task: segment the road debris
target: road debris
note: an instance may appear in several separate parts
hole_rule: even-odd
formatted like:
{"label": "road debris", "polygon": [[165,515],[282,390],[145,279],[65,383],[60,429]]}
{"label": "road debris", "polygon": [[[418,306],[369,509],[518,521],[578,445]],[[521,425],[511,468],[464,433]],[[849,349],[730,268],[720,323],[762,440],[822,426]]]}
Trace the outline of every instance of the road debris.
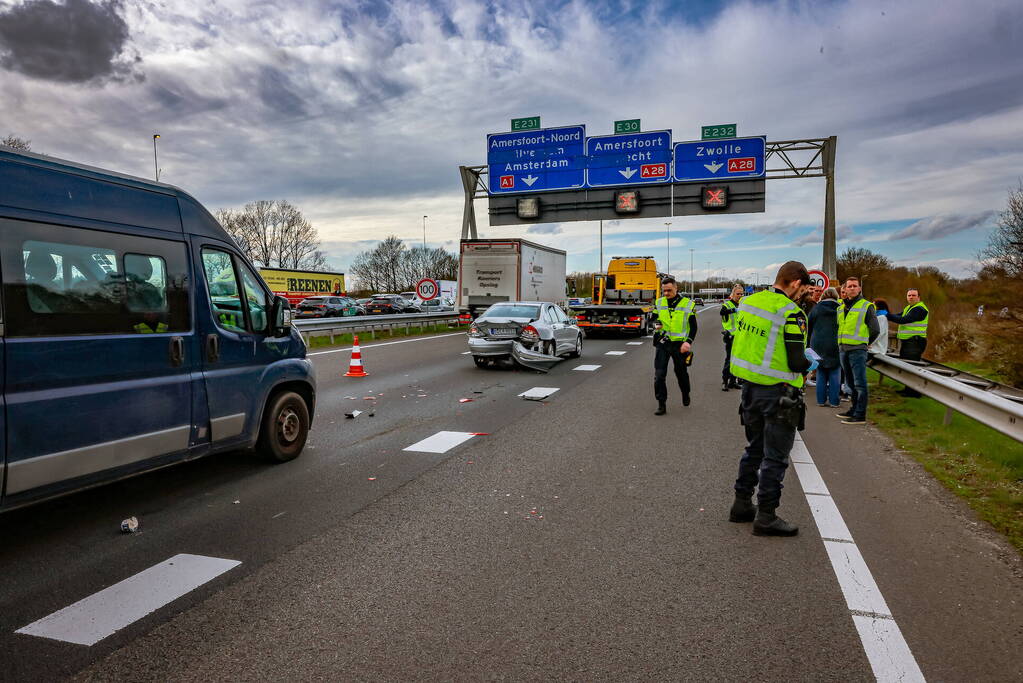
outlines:
{"label": "road debris", "polygon": [[461,398],[460,400],[459,398],[459,403],[466,403],[471,402],[475,399],[469,398]]}
{"label": "road debris", "polygon": [[345,413],[345,417],[349,419],[353,419],[359,415],[363,413],[363,411],[357,410],[352,410]]}
{"label": "road debris", "polygon": [[122,533],[138,533],[139,525],[138,519],[134,516],[122,520],[120,527]]}
{"label": "road debris", "polygon": [[370,481],[376,481],[377,479],[377,477],[368,477],[367,480]]}

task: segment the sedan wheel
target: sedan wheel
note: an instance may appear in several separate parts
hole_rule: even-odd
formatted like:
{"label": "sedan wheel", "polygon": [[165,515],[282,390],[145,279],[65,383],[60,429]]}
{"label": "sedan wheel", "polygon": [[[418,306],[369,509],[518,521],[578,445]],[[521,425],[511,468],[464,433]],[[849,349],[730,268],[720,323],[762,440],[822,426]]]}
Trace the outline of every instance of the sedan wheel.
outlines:
{"label": "sedan wheel", "polygon": [[582,348],[582,334],[577,336],[574,350],[568,356],[572,358],[577,358],[581,356]]}

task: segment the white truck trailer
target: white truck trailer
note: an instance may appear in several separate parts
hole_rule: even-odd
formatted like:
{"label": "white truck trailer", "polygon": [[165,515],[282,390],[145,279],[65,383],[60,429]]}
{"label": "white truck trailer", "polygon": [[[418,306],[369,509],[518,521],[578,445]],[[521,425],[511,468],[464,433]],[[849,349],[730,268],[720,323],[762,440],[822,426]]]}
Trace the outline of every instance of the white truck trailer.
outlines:
{"label": "white truck trailer", "polygon": [[566,303],[566,252],[518,238],[502,239],[464,239],[460,243],[458,311],[474,318],[492,304],[503,301],[549,301],[564,307]]}

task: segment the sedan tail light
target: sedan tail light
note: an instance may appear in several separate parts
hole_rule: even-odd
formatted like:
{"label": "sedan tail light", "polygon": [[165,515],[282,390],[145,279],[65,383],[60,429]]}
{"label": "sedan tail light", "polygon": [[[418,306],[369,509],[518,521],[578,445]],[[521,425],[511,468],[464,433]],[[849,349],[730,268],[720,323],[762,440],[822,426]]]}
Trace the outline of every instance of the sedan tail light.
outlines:
{"label": "sedan tail light", "polygon": [[628,317],[628,321],[631,322],[640,322],[643,318],[639,316],[631,316],[633,317]]}
{"label": "sedan tail light", "polygon": [[584,314],[580,314],[576,316],[576,319],[579,321],[585,321],[586,319],[586,315]]}
{"label": "sedan tail light", "polygon": [[533,343],[539,340],[539,333],[537,329],[531,325],[526,325],[522,330],[520,334],[523,341]]}
{"label": "sedan tail light", "polygon": [[482,331],[478,328],[476,324],[473,324],[469,326],[468,335],[472,337],[483,337],[484,335]]}

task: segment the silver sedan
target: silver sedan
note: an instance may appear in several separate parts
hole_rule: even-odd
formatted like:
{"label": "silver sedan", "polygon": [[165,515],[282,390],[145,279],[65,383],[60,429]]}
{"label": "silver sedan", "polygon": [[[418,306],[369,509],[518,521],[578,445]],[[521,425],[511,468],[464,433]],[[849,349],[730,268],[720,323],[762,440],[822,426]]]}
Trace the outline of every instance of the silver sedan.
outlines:
{"label": "silver sedan", "polygon": [[531,368],[546,371],[564,357],[577,357],[581,354],[583,336],[574,319],[570,318],[561,308],[551,302],[501,302],[491,306],[470,325],[468,336],[469,349],[477,366],[482,367],[503,359],[512,358],[521,364]]}

